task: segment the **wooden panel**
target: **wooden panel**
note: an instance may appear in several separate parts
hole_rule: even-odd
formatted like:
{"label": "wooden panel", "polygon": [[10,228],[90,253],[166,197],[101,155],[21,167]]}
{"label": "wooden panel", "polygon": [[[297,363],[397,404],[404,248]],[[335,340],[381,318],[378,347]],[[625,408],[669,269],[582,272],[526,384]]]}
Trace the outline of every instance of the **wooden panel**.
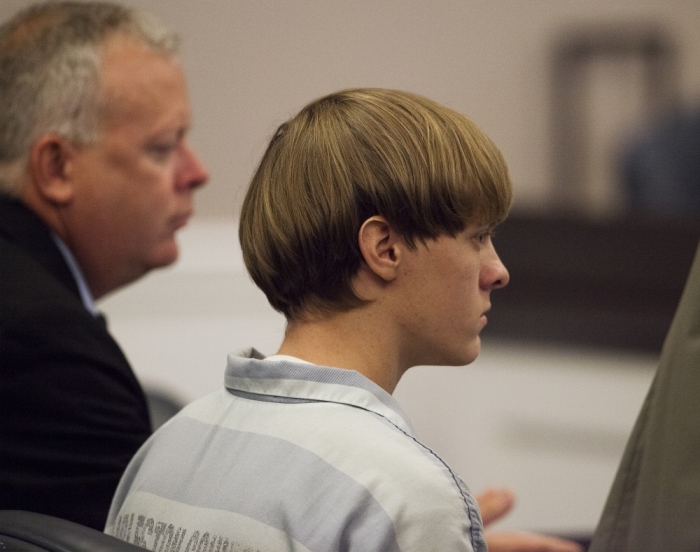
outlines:
{"label": "wooden panel", "polygon": [[553,341],[573,344],[632,348],[651,351],[660,350],[678,304],[700,237],[700,224],[696,222],[628,219],[596,222],[581,219],[531,218],[513,215],[500,227],[495,241],[497,250],[511,274],[510,286],[493,294],[493,309],[484,335],[518,339]]}

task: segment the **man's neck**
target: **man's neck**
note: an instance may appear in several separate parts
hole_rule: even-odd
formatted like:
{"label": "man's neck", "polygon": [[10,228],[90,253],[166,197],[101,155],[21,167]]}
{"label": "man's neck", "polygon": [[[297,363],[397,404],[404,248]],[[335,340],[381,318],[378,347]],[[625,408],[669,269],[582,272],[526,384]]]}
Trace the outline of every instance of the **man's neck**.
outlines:
{"label": "man's neck", "polygon": [[277,354],[293,356],[315,364],[357,371],[390,393],[393,392],[404,370],[400,367],[397,344],[394,336],[388,334],[386,328],[392,326],[383,323],[371,314],[372,308],[365,306],[346,312],[315,318],[309,321],[297,321],[289,323],[281,346]]}

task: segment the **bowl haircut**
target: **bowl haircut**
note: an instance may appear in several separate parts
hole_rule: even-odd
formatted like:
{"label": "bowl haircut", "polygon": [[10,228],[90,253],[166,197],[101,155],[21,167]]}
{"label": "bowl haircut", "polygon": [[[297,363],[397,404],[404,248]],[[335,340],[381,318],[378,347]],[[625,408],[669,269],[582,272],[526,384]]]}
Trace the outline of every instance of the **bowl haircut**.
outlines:
{"label": "bowl haircut", "polygon": [[423,97],[406,92],[383,89],[349,89],[318,98],[277,129],[253,177],[243,203],[239,231],[244,261],[253,281],[265,293],[271,305],[292,322],[360,307],[365,301],[357,296],[351,284],[363,258],[358,245],[358,230],[368,218],[381,214],[410,247],[443,235],[455,236],[473,222],[494,226],[505,218],[512,202],[512,188],[504,158],[491,140],[463,115]]}

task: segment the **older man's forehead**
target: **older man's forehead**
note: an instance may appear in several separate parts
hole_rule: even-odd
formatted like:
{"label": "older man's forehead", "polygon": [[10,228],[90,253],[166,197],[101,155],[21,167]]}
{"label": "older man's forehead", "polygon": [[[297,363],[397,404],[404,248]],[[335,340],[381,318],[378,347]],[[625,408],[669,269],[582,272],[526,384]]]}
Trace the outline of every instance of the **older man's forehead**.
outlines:
{"label": "older man's forehead", "polygon": [[189,103],[185,76],[178,58],[171,54],[155,50],[133,38],[123,35],[115,35],[106,41],[102,49],[99,98],[102,116],[106,122],[115,116],[122,117],[137,115],[142,110],[172,109],[176,107],[183,112],[181,116],[189,119]]}

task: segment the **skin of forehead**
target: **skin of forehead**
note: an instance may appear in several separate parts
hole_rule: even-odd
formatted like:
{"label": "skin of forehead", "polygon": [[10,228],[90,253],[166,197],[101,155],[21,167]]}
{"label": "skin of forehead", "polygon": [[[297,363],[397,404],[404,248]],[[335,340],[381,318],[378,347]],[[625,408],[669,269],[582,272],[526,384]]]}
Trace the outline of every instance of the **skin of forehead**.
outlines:
{"label": "skin of forehead", "polygon": [[[135,116],[147,106],[151,108],[162,101],[164,88],[180,88],[186,90],[186,80],[178,57],[172,54],[155,50],[133,38],[122,34],[116,34],[107,39],[102,48],[102,68],[100,78],[100,99],[102,124],[107,127],[117,124],[126,117]],[[185,106],[186,111],[183,115],[189,120],[189,106]]]}

